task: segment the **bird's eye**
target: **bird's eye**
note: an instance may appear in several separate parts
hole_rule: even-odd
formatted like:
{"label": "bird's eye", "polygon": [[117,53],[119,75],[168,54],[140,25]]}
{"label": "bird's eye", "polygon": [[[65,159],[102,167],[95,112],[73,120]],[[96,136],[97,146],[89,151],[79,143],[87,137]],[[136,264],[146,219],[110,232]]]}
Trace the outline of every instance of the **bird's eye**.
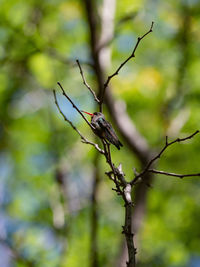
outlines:
{"label": "bird's eye", "polygon": [[95,115],[97,115],[97,112],[92,113]]}

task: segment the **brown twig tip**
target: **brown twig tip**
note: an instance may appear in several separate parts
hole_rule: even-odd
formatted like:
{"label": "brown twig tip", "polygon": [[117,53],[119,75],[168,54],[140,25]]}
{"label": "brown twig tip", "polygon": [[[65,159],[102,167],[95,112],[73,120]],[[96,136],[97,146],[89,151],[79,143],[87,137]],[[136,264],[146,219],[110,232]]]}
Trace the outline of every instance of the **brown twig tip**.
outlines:
{"label": "brown twig tip", "polygon": [[165,144],[168,145],[168,136],[166,136],[166,140]]}
{"label": "brown twig tip", "polygon": [[86,87],[91,93],[93,95],[94,99],[98,104],[100,101],[97,97],[95,92],[91,88],[87,82],[84,75],[81,65],[78,59],[77,58],[76,62],[79,68],[80,72],[83,82],[83,83]]}
{"label": "brown twig tip", "polygon": [[121,69],[130,59],[135,57],[135,53],[139,45],[139,44],[143,38],[153,31],[153,28],[154,22],[152,21],[150,29],[142,36],[140,38],[139,36],[132,52],[128,58],[122,62],[115,72],[111,75],[110,74],[104,84],[101,97],[100,104],[100,109],[101,111],[101,106],[104,100],[104,97],[106,89],[107,88],[109,84],[111,79],[115,76],[118,75],[118,74]]}
{"label": "brown twig tip", "polygon": [[76,59],[76,62],[79,68],[81,75],[82,73],[82,69],[80,63],[78,59]]}
{"label": "brown twig tip", "polygon": [[151,26],[150,30],[152,33],[153,30],[154,22],[153,20]]}

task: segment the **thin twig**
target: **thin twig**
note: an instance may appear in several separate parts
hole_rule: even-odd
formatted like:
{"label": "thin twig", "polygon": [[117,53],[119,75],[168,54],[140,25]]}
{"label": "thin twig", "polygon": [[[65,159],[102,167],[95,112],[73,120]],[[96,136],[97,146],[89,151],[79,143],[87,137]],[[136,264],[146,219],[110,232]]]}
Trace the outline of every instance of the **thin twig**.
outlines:
{"label": "thin twig", "polygon": [[179,174],[168,172],[158,170],[152,169],[148,169],[148,173],[149,172],[157,174],[161,174],[163,175],[177,177],[181,179],[185,177],[191,177],[200,176],[200,173],[186,174]]}
{"label": "thin twig", "polygon": [[58,103],[56,93],[54,89],[53,91],[55,102],[55,103],[60,113],[63,117],[65,121],[67,121],[76,132],[80,135],[81,139],[85,140],[83,139],[85,139],[84,137],[80,132],[73,124],[65,115],[60,108],[59,104]]}
{"label": "thin twig", "polygon": [[[110,172],[105,172],[105,173],[108,177],[108,178],[114,182],[114,178],[112,177],[113,171],[108,171]],[[116,189],[115,188],[115,190],[116,190]]]}
{"label": "thin twig", "polygon": [[[109,165],[112,171],[106,172],[105,174],[114,182],[116,186],[116,190],[118,193],[118,194],[122,196],[125,201],[125,196],[123,192],[120,187],[120,185],[117,179],[118,178],[120,177],[117,175],[120,175],[118,169],[116,168],[115,167],[112,161],[110,149],[110,145],[106,140],[102,139],[101,139],[103,144],[105,153],[104,155],[106,159],[106,161]],[[118,170],[118,174],[117,172]],[[113,177],[112,175],[113,173]]]}
{"label": "thin twig", "polygon": [[93,146],[102,154],[104,155],[105,154],[104,150],[103,150],[96,144],[87,140],[81,133],[74,125],[65,115],[60,108],[59,104],[58,103],[55,90],[53,90],[54,97],[55,101],[55,103],[61,115],[63,116],[64,120],[68,122],[74,130],[78,133],[81,138],[83,143],[92,145]]}
{"label": "thin twig", "polygon": [[143,171],[136,176],[131,182],[131,185],[134,185],[139,178],[143,176],[146,172],[148,172],[149,169],[152,164],[159,158],[160,158],[163,153],[167,148],[175,143],[180,142],[193,138],[195,135],[199,133],[199,130],[196,131],[192,134],[184,138],[178,138],[170,142],[168,142],[168,138],[166,137],[165,145],[161,151],[152,159],[149,162]]}
{"label": "thin twig", "polygon": [[100,103],[102,106],[102,104],[104,100],[105,91],[108,86],[108,85],[110,81],[114,76],[118,75],[118,74],[121,69],[130,59],[135,57],[135,53],[138,46],[141,40],[147,35],[153,31],[153,28],[154,22],[152,22],[151,26],[148,32],[145,33],[142,37],[138,37],[137,43],[136,44],[130,56],[123,62],[121,64],[113,74],[109,76],[108,77],[105,83],[104,84],[103,90]]}
{"label": "thin twig", "polygon": [[86,86],[93,96],[95,101],[98,103],[101,101],[97,98],[96,94],[91,88],[87,82],[84,76],[84,74],[81,66],[79,60],[76,60],[77,64],[79,68],[80,72],[83,82],[84,85]]}
{"label": "thin twig", "polygon": [[57,83],[61,89],[63,94],[68,100],[72,105],[74,109],[75,108],[82,117],[87,123],[90,127],[91,129],[95,129],[94,128],[91,124],[82,113],[79,109],[73,102],[70,98],[65,92],[61,84],[59,83],[61,82],[57,82]]}
{"label": "thin twig", "polygon": [[99,147],[98,144],[92,142],[88,140],[84,137],[84,139],[82,139],[82,142],[86,144],[89,144],[95,147],[100,153],[104,155],[105,154],[104,150]]}
{"label": "thin twig", "polygon": [[119,183],[117,179],[117,176],[116,169],[112,161],[110,149],[110,144],[107,142],[106,141],[107,146],[107,150],[108,152],[107,157],[107,161],[111,168],[114,176],[114,182],[116,186],[116,188],[118,192],[123,198],[125,201],[126,203],[126,199],[124,194],[120,187]]}
{"label": "thin twig", "polygon": [[106,162],[109,163],[109,157],[107,149],[106,143],[104,139],[101,139],[104,149],[105,153]]}

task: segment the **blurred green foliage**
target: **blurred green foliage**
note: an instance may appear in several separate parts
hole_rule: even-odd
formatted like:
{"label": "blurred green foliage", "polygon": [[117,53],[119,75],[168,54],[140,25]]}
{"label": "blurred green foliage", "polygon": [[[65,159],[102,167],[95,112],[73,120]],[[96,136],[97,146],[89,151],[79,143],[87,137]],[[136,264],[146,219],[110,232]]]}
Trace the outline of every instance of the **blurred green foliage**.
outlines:
{"label": "blurred green foliage", "polygon": [[[89,266],[91,193],[95,153],[94,149],[81,143],[79,137],[61,117],[54,104],[52,89],[58,90],[58,100],[63,111],[91,141],[94,137],[77,113],[61,95],[55,82],[60,81],[68,93],[81,109],[92,111],[95,105],[89,93],[83,86],[79,71],[74,62],[77,58],[84,62],[91,63],[88,39],[88,28],[82,1],[68,0],[29,1],[21,0],[0,0],[0,139],[0,238],[5,238],[18,250],[24,258],[34,261],[37,266]],[[112,81],[112,88],[114,96],[126,102],[128,112],[141,134],[145,137],[152,148],[163,147],[166,133],[171,138],[186,136],[198,129],[200,120],[199,104],[200,100],[200,2],[193,0],[168,1],[142,0],[118,0],[116,4],[115,37],[111,44],[112,52],[112,65],[109,70],[110,74],[130,54],[138,36],[146,32],[153,20],[155,24],[153,33],[143,40],[136,53],[136,58],[128,63]],[[200,182],[198,178],[190,178],[182,180],[158,175],[148,195],[147,212],[138,239],[138,266],[158,266],[162,267],[199,266],[200,248],[199,238],[200,234],[200,197],[199,190]],[[101,180],[98,194],[99,218],[98,248],[100,266],[112,266],[118,255],[122,238],[120,229],[123,222],[123,210],[122,203],[111,189],[112,185],[104,174],[108,167],[100,157],[100,166]],[[199,172],[199,158],[200,145],[199,136],[183,144],[177,144],[166,152],[159,162],[158,169],[181,173]],[[137,157],[131,153],[126,144],[119,153],[112,147],[114,162],[118,163],[122,162],[128,179],[132,178],[132,167],[141,168]],[[95,87],[96,83],[90,66],[83,64],[85,75],[90,85]],[[64,173],[67,183],[65,195],[63,194],[58,175],[60,168]],[[9,266],[27,266],[27,263],[14,260]],[[122,19],[132,13],[131,20]]]}

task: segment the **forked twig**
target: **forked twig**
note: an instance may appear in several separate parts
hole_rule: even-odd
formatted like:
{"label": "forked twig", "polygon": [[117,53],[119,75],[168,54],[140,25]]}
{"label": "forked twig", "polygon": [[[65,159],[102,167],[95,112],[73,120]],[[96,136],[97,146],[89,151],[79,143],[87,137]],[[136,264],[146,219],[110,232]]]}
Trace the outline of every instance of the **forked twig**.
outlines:
{"label": "forked twig", "polygon": [[136,176],[131,182],[131,185],[134,185],[140,177],[144,176],[145,173],[148,172],[149,169],[152,164],[159,158],[160,158],[163,153],[167,148],[175,143],[180,142],[184,142],[182,141],[188,140],[192,138],[197,134],[199,133],[199,130],[196,131],[192,134],[184,138],[178,138],[170,142],[168,142],[168,138],[166,137],[165,145],[161,151],[153,158],[151,159],[143,171],[137,175]]}
{"label": "forked twig", "polygon": [[[125,205],[125,226],[123,226],[123,232],[125,235],[127,243],[129,257],[129,261],[127,262],[127,266],[136,266],[135,256],[136,252],[134,245],[133,238],[134,234],[132,230],[132,204],[133,206],[131,195],[133,187],[141,180],[147,172],[164,175],[177,177],[180,178],[196,176],[200,176],[200,173],[192,174],[179,174],[157,170],[152,167],[153,163],[158,159],[159,159],[166,149],[170,146],[178,142],[181,142],[193,138],[200,131],[196,131],[192,134],[184,138],[178,138],[168,143],[168,137],[166,137],[165,144],[161,151],[154,156],[148,163],[144,169],[138,174],[135,170],[135,175],[134,179],[130,182],[127,181],[121,167],[116,168],[112,160],[110,146],[104,138],[100,138],[103,144],[104,150],[98,147],[98,145],[91,142],[87,140],[73,124],[72,122],[68,120],[61,110],[58,104],[56,97],[55,90],[54,92],[55,102],[57,106],[59,111],[65,119],[80,136],[82,140],[82,142],[93,145],[100,153],[104,155],[106,160],[110,167],[110,171],[106,173],[110,179],[114,182],[116,188],[113,188],[114,191],[124,199]],[[102,91],[100,98],[97,97],[95,92],[91,88],[88,84],[85,78],[80,62],[76,60],[79,68],[83,83],[91,93],[98,104],[101,112],[102,110],[102,105],[104,101],[105,92],[112,78],[117,75],[121,69],[130,59],[135,57],[136,51],[142,39],[146,36],[153,31],[154,22],[152,22],[150,29],[142,36],[138,38],[136,43],[130,56],[125,60],[124,60],[113,74],[109,76],[103,86]],[[68,100],[72,105],[80,114],[94,132],[94,127],[85,117],[65,92],[61,84],[58,82],[63,94]],[[90,0],[85,1],[88,12],[91,3]],[[89,11],[88,13],[89,17],[91,14]]]}
{"label": "forked twig", "polygon": [[105,154],[104,150],[103,150],[96,144],[86,139],[81,133],[74,125],[65,115],[60,108],[59,104],[58,103],[55,90],[53,90],[54,97],[55,103],[61,115],[63,116],[64,120],[68,122],[74,130],[78,133],[81,138],[83,143],[92,145],[93,146],[102,154],[104,155]]}
{"label": "forked twig", "polygon": [[82,117],[87,123],[90,127],[90,128],[94,129],[94,128],[82,113],[79,109],[73,102],[70,98],[65,92],[64,89],[60,83],[61,82],[57,82],[57,83],[61,89],[63,94],[68,100],[72,105],[74,109],[75,108]]}
{"label": "forked twig", "polygon": [[104,84],[104,85],[101,98],[100,104],[101,106],[104,100],[105,91],[108,86],[108,85],[110,81],[114,76],[118,75],[118,74],[121,69],[131,58],[135,57],[135,53],[138,46],[142,39],[147,35],[153,31],[153,28],[154,22],[152,22],[151,26],[148,32],[145,33],[142,37],[138,37],[136,44],[130,56],[123,62],[121,64],[113,74],[109,76],[108,77],[105,83]]}

